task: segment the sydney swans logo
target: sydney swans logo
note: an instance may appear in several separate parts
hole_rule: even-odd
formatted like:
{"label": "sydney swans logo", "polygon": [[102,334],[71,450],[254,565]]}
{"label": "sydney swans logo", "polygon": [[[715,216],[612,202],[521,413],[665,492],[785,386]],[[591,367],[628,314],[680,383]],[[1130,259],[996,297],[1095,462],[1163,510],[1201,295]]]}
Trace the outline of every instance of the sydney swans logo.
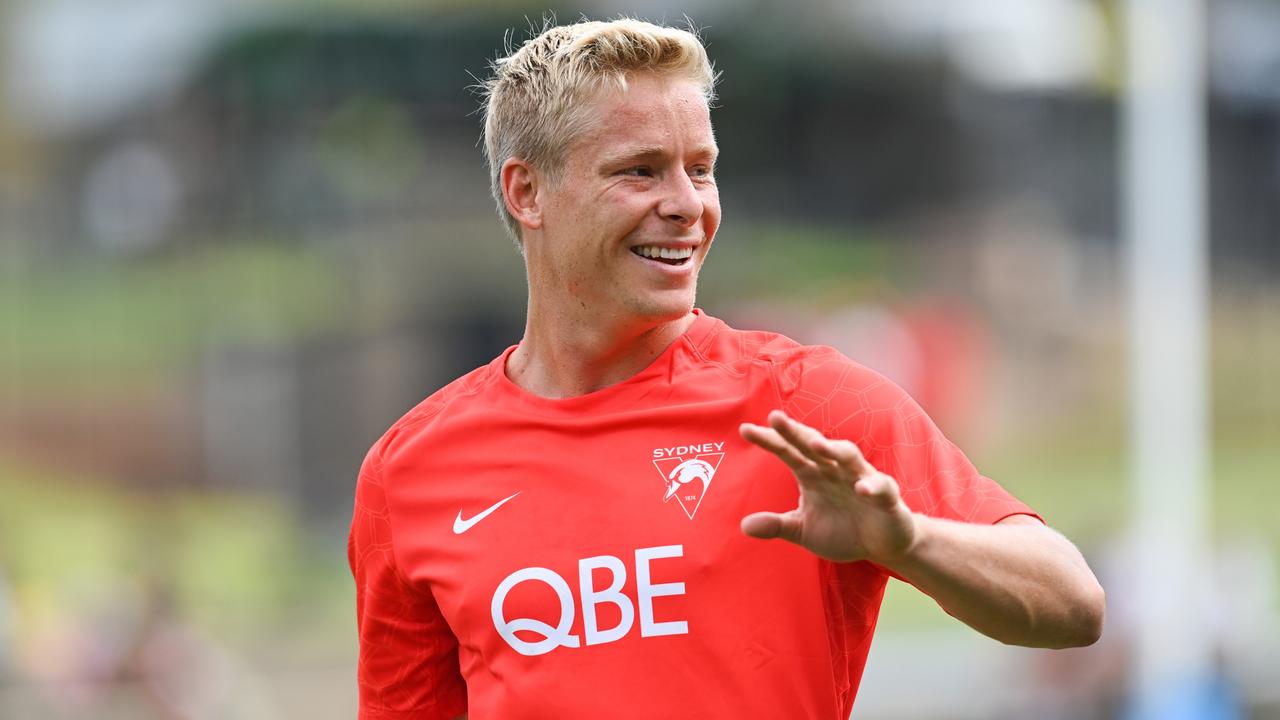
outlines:
{"label": "sydney swans logo", "polygon": [[653,463],[665,485],[664,503],[675,499],[688,517],[692,520],[709,488],[715,473],[724,455],[722,442],[697,444],[653,449]]}

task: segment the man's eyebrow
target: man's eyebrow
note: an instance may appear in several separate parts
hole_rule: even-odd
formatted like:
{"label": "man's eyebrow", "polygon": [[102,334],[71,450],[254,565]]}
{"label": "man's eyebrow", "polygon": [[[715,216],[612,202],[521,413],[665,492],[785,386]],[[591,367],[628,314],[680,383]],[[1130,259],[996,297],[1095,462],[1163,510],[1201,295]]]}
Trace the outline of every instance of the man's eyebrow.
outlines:
{"label": "man's eyebrow", "polygon": [[[630,148],[606,156],[605,164],[610,166],[627,164],[633,162],[648,160],[664,156],[667,152],[665,148],[656,146],[642,146]],[[714,161],[718,155],[718,148],[714,145],[708,145],[695,148],[691,154],[696,156],[707,157]]]}
{"label": "man's eyebrow", "polygon": [[663,156],[664,152],[663,148],[659,146],[639,146],[623,149],[615,153],[607,154],[603,164],[607,167],[620,167],[639,162],[650,161]]}

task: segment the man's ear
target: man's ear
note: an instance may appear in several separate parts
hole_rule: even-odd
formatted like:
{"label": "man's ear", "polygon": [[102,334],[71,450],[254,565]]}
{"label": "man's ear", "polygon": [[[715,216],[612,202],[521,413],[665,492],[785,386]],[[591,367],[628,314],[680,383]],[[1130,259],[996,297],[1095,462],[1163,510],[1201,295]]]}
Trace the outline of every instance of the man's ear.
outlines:
{"label": "man's ear", "polygon": [[544,178],[528,163],[518,158],[509,158],[504,162],[500,172],[500,182],[507,210],[518,223],[525,228],[535,230],[542,228],[542,211],[540,191]]}

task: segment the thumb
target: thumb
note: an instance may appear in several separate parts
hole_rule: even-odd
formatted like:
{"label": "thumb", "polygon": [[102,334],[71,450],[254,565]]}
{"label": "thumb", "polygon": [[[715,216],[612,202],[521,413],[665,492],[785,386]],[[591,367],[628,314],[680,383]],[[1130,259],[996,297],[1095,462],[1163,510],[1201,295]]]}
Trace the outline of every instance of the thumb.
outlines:
{"label": "thumb", "polygon": [[767,539],[780,538],[797,544],[801,536],[801,526],[798,514],[793,512],[786,513],[758,512],[742,518],[741,527],[743,533],[749,536],[761,539]]}

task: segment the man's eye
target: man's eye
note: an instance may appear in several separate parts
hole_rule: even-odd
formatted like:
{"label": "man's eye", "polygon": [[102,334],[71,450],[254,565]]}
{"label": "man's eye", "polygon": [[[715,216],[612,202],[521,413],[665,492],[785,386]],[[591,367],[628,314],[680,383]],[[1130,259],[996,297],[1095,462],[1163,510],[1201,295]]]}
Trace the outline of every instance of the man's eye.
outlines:
{"label": "man's eye", "polygon": [[651,177],[653,173],[648,166],[637,166],[629,168],[622,171],[622,174],[639,177]]}
{"label": "man's eye", "polygon": [[691,169],[690,173],[691,177],[700,178],[706,178],[712,176],[713,172],[712,167],[700,165]]}

